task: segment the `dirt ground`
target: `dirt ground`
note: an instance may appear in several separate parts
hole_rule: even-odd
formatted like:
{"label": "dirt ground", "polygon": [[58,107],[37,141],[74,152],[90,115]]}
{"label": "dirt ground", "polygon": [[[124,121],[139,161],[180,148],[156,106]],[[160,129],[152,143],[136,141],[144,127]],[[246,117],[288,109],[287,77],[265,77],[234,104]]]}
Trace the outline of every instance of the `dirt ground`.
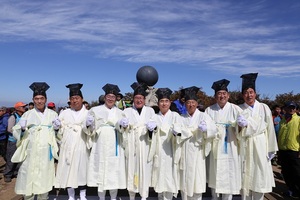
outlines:
{"label": "dirt ground", "polygon": [[[16,179],[12,179],[12,182],[8,183],[4,183],[3,172],[5,164],[4,158],[0,157],[0,200],[21,200],[23,196],[18,195],[14,192],[14,188]],[[275,199],[279,200],[283,200],[287,199],[288,200],[289,198],[281,196],[283,192],[287,191],[287,188],[284,182],[280,173],[281,172],[280,167],[281,166],[273,166],[273,170],[276,183],[276,187],[273,190],[273,192],[265,195],[265,199],[271,200],[275,200]],[[49,193],[55,194],[54,190]],[[209,196],[209,194],[204,194],[204,196]]]}

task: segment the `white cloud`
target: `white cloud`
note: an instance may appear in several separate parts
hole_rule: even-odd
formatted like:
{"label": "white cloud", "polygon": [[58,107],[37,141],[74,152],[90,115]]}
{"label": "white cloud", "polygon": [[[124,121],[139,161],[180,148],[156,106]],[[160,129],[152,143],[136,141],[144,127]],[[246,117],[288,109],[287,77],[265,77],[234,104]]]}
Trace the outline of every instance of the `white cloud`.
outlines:
{"label": "white cloud", "polygon": [[[232,3],[220,1],[201,2],[197,1],[69,1],[51,1],[46,2],[32,1],[6,1],[2,2],[0,10],[0,42],[27,41],[50,41],[61,42],[62,47],[71,51],[85,51],[92,52],[95,56],[142,63],[149,62],[184,63],[193,67],[199,66],[227,73],[240,73],[240,68],[244,71],[259,71],[262,75],[295,76],[300,76],[300,51],[299,24],[293,17],[300,14],[292,7],[299,7],[300,3],[278,8],[271,2],[263,1]],[[285,17],[285,21],[280,20],[281,15]]]}

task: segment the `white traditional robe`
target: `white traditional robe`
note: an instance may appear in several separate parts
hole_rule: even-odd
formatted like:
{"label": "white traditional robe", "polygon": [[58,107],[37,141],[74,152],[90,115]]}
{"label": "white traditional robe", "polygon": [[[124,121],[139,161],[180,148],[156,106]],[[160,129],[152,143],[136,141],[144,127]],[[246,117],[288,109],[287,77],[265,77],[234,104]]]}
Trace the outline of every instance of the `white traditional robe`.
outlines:
{"label": "white traditional robe", "polygon": [[246,196],[249,192],[249,190],[260,193],[267,193],[272,191],[272,187],[275,187],[275,185],[272,168],[271,161],[268,160],[268,153],[278,151],[278,148],[275,133],[272,117],[272,114],[268,106],[265,104],[255,101],[253,108],[245,103],[239,106],[243,109],[242,115],[246,118],[248,122],[248,126],[242,129],[241,135],[242,137],[241,152],[243,164],[242,188]]}
{"label": "white traditional robe", "polygon": [[35,109],[30,110],[24,113],[21,118],[27,120],[27,124],[25,132],[22,133],[21,127],[18,122],[13,128],[13,135],[18,140],[17,145],[17,149],[12,158],[12,162],[19,163],[17,162],[22,162],[19,170],[15,188],[15,193],[30,196],[33,194],[43,194],[51,191],[55,180],[55,173],[54,158],[58,159],[58,154],[57,156],[58,149],[55,132],[52,125],[52,121],[57,117],[57,113],[51,109],[45,108],[44,113],[41,112]]}
{"label": "white traditional robe", "polygon": [[86,120],[88,111],[83,105],[80,111],[76,111],[73,109],[66,109],[60,113],[59,118],[61,122],[61,126],[58,133],[62,137],[61,141],[59,157],[57,168],[55,186],[57,188],[65,188],[69,187],[76,188],[79,186],[83,186],[87,184],[87,175],[89,155],[88,143],[88,138],[86,124]]}
{"label": "white traditional robe", "polygon": [[87,185],[91,187],[98,187],[98,192],[103,192],[104,190],[125,189],[126,187],[125,159],[124,154],[124,150],[122,144],[122,136],[118,130],[118,121],[123,118],[122,111],[114,106],[114,107],[110,109],[105,106],[107,105],[100,105],[90,109],[89,114],[94,116],[95,122],[95,128],[91,134],[92,138],[92,149],[90,155],[88,170],[88,174]]}
{"label": "white traditional robe", "polygon": [[238,132],[238,126],[236,122],[237,117],[242,111],[240,107],[231,103],[227,102],[222,109],[217,103],[207,108],[205,111],[215,122],[218,130],[218,132],[212,143],[212,150],[209,155],[208,158],[208,186],[214,189],[216,193],[229,194],[239,194],[241,189],[241,161],[239,151],[239,142],[237,138]]}
{"label": "white traditional robe", "polygon": [[179,151],[180,143],[177,143],[177,137],[180,142],[180,136],[176,136],[172,133],[182,133],[182,117],[177,113],[170,110],[163,116],[160,111],[155,117],[154,120],[157,124],[157,127],[154,133],[152,140],[151,148],[149,156],[149,160],[153,160],[153,165],[152,182],[155,192],[159,193],[166,192],[173,193],[175,197],[180,189],[179,184],[179,163],[178,165],[179,158],[175,159],[175,155],[181,155],[176,153],[176,151]]}
{"label": "white traditional robe", "polygon": [[[183,129],[182,140],[186,140],[183,144],[181,159],[180,170],[181,175],[180,176],[181,181],[180,189],[190,197],[192,197],[196,193],[198,194],[206,192],[206,165],[205,158],[209,153],[211,148],[210,144],[211,142],[211,138],[215,137],[217,130],[216,126],[214,122],[206,113],[200,112],[197,108],[195,112],[191,117],[189,114],[183,115],[183,121],[184,127]],[[198,127],[201,121],[206,121],[207,127],[207,132],[201,132]]]}
{"label": "white traditional robe", "polygon": [[126,129],[122,128],[125,149],[127,172],[127,190],[131,192],[139,193],[142,197],[147,198],[151,184],[152,162],[147,160],[149,152],[150,145],[151,144],[146,126],[146,124],[149,120],[155,116],[154,110],[150,107],[146,106],[143,106],[140,115],[135,107],[126,108],[124,111],[125,117],[129,119],[129,125]]}

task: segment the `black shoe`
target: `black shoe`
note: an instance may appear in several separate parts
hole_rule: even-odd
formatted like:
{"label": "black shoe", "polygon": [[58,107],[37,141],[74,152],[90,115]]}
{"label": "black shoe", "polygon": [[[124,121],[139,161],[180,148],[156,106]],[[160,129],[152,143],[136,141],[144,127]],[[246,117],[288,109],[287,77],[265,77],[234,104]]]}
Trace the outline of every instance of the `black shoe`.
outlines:
{"label": "black shoe", "polygon": [[11,180],[11,177],[4,177],[4,180],[6,183],[11,182],[12,178]]}

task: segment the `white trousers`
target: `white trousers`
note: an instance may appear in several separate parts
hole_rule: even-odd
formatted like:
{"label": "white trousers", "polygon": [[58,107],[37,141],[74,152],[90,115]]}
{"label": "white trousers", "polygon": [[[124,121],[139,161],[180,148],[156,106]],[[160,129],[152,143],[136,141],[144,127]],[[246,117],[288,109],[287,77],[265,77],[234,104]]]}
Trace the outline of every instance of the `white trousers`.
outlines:
{"label": "white trousers", "polygon": [[[114,189],[116,190],[109,190],[110,195],[111,199],[112,200],[116,200],[117,195],[118,191],[118,189]],[[98,192],[99,200],[105,200],[106,190],[102,191],[104,192]]]}
{"label": "white trousers", "polygon": [[212,200],[221,200],[219,199],[226,200],[232,200],[233,195],[231,194],[220,194],[215,192],[215,189],[211,188],[211,190]]}
{"label": "white trousers", "polygon": [[181,196],[182,200],[202,200],[202,193],[194,193],[192,197],[188,196],[187,195],[187,194],[181,191]]}
{"label": "white trousers", "polygon": [[172,200],[173,196],[173,193],[169,192],[164,192],[162,193],[158,193],[158,200]]}
{"label": "white trousers", "polygon": [[248,196],[247,196],[243,194],[242,195],[242,200],[263,200],[264,198],[264,193],[260,193],[252,191],[250,191]]}

